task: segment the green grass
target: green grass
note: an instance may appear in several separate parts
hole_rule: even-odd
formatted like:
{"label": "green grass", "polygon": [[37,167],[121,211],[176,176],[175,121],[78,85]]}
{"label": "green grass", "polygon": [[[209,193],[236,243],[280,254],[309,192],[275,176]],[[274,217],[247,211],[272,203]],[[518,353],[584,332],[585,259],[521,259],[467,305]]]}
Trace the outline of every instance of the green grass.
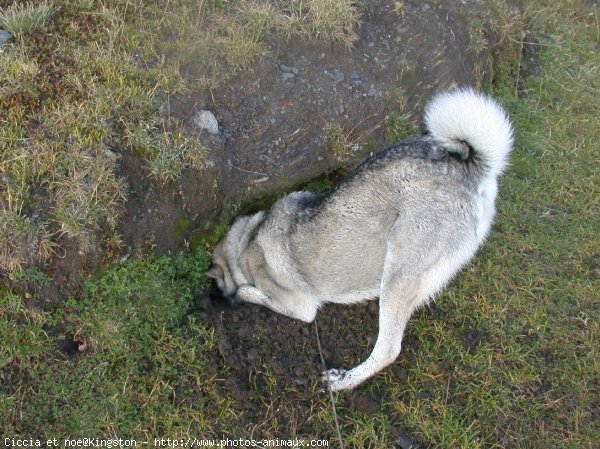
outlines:
{"label": "green grass", "polygon": [[[205,283],[203,273],[210,261],[204,252],[171,258],[137,259],[113,267],[103,276],[87,285],[81,298],[68,300],[42,311],[28,308],[18,296],[7,292],[2,295],[0,366],[6,383],[0,396],[0,431],[3,435],[36,436],[46,439],[58,435],[83,437],[93,435],[125,434],[140,438],[152,438],[156,436],[210,435],[214,422],[234,422],[235,418],[227,399],[221,396],[215,386],[218,381],[205,356],[217,343],[211,329],[187,312],[196,290]],[[48,335],[59,332],[63,337],[57,341]],[[198,406],[204,413],[195,413]]]}
{"label": "green grass", "polygon": [[[592,449],[600,439],[598,420],[600,256],[600,184],[598,148],[600,71],[598,9],[575,1],[556,2],[526,2],[522,18],[539,41],[539,65],[536,76],[517,81],[514,70],[524,63],[517,55],[490,83],[491,92],[505,105],[515,125],[517,140],[509,169],[502,178],[496,226],[478,256],[437,300],[434,315],[423,309],[412,318],[398,365],[407,374],[400,378],[388,368],[360,388],[380,400],[378,412],[368,416],[352,409],[350,392],[336,394],[336,407],[346,448],[392,448],[397,428],[432,448]],[[203,236],[194,252],[168,257],[135,256],[89,281],[80,296],[44,306],[34,292],[23,297],[0,289],[0,435],[30,437],[125,435],[138,438],[234,435],[238,437],[271,435],[294,428],[294,421],[309,420],[335,448],[332,412],[328,397],[315,387],[311,413],[298,417],[294,395],[272,398],[269,394],[277,380],[267,367],[260,367],[265,382],[253,384],[257,399],[270,408],[256,428],[243,428],[208,356],[218,344],[210,324],[197,321],[192,312],[194,292],[205,283],[202,273],[209,263],[203,248],[216,242]],[[93,243],[95,229],[111,226],[122,201],[119,180],[112,174],[116,155],[110,150],[116,142],[150,160],[158,149],[144,140],[152,137],[157,145],[178,138],[177,124],[157,123],[156,110],[165,99],[161,93],[186,88],[167,56],[162,66],[143,71],[118,48],[133,49],[138,44],[124,28],[124,18],[135,20],[138,10],[126,10],[124,2],[105,2],[101,8],[92,2],[79,2],[77,7],[55,2],[61,33],[50,39],[33,33],[31,42],[3,48],[0,58],[0,178],[0,263],[16,272],[32,258],[51,257],[55,232]],[[228,20],[250,20],[269,30],[274,9],[239,9],[250,3],[206,2],[203,15],[225,14]],[[29,219],[40,193],[53,195],[48,217],[35,223]],[[17,276],[41,287],[49,281],[41,272],[29,268]],[[288,7],[285,21],[300,17],[309,3],[281,2]],[[386,125],[390,135],[406,126],[402,118]],[[192,165],[183,140],[179,162]],[[224,30],[215,49],[236,37]],[[47,80],[55,69],[63,75],[57,85]],[[43,56],[50,48],[60,56],[52,63]],[[201,3],[180,2],[176,6],[189,9]],[[99,37],[97,48],[90,46],[89,36]],[[254,44],[262,42],[263,32],[256,31]],[[105,26],[116,32],[107,39]],[[92,28],[84,36],[81,23]],[[225,64],[225,71],[243,69]],[[219,237],[226,230],[218,224]]]}

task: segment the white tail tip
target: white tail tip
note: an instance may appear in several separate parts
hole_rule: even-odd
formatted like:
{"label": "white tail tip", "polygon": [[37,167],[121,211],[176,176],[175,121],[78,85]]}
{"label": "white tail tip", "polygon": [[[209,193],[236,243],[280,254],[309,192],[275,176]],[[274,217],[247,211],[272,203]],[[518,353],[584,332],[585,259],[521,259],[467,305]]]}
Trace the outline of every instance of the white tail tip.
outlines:
{"label": "white tail tip", "polygon": [[439,94],[432,99],[425,109],[425,124],[432,137],[447,149],[463,153],[466,142],[474,151],[474,159],[482,162],[487,172],[493,175],[499,175],[505,167],[513,144],[513,128],[506,114],[500,105],[489,97],[470,89],[459,89]]}

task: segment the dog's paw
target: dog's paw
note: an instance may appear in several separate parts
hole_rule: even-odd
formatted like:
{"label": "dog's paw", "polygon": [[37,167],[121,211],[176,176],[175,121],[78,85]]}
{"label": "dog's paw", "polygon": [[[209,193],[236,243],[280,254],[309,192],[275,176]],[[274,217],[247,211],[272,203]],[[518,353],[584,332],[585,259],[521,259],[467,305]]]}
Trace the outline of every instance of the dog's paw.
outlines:
{"label": "dog's paw", "polygon": [[323,372],[321,378],[322,382],[326,383],[331,391],[336,391],[347,388],[346,384],[348,371],[343,369],[330,369]]}

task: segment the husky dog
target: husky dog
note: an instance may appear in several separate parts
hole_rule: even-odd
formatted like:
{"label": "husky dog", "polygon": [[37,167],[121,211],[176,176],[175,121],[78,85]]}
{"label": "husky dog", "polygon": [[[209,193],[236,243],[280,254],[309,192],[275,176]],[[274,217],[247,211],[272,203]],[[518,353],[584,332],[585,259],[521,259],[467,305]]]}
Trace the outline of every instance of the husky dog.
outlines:
{"label": "husky dog", "polygon": [[470,89],[461,89],[439,94],[425,108],[426,133],[400,141],[369,157],[342,183],[329,194],[294,192],[276,202],[270,210],[238,218],[212,254],[213,265],[206,275],[215,279],[220,292],[228,298],[265,306],[278,313],[307,322],[314,320],[319,307],[326,303],[352,303],[379,297],[379,334],[372,353],[363,363],[349,370],[329,369],[321,377],[333,391],[353,388],[395,361],[400,352],[403,333],[413,311],[434,296],[473,256],[488,234],[494,217],[498,178],[506,165],[513,141],[512,125],[502,108],[491,99]]}

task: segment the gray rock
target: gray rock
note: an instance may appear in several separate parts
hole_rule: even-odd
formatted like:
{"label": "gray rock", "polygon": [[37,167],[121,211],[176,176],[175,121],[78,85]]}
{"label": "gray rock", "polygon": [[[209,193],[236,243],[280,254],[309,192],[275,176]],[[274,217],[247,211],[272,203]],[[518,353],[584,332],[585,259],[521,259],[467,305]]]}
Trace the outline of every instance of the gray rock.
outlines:
{"label": "gray rock", "polygon": [[282,76],[283,81],[288,81],[296,77],[295,76],[293,73],[283,73]]}
{"label": "gray rock", "polygon": [[339,69],[335,69],[332,71],[332,75],[336,82],[340,82],[344,81],[345,77],[344,73],[340,70]]}
{"label": "gray rock", "polygon": [[403,432],[400,428],[392,427],[390,431],[396,443],[395,447],[401,449],[419,449],[419,445],[414,442],[407,433]]}
{"label": "gray rock", "polygon": [[206,110],[202,110],[195,113],[192,119],[194,125],[202,129],[206,129],[210,134],[218,134],[219,131],[218,122],[216,118],[212,112]]}
{"label": "gray rock", "polygon": [[35,211],[31,214],[30,219],[30,221],[35,224],[35,223],[39,223],[44,217],[43,213],[39,211]]}
{"label": "gray rock", "polygon": [[286,73],[296,75],[298,75],[299,71],[298,68],[284,65],[285,64],[280,64],[280,69],[284,74]]}
{"label": "gray rock", "polygon": [[9,33],[1,29],[0,30],[0,45],[2,45],[8,42],[13,38],[12,34]]}
{"label": "gray rock", "polygon": [[380,93],[373,87],[371,87],[368,91],[366,95],[369,97],[376,97],[374,98],[380,97]]}
{"label": "gray rock", "polygon": [[416,394],[417,399],[422,400],[427,400],[431,398],[431,393],[427,391],[421,391]]}
{"label": "gray rock", "polygon": [[408,435],[401,435],[401,436],[398,441],[398,446],[399,444],[400,449],[415,449],[416,447],[415,443],[414,443]]}

